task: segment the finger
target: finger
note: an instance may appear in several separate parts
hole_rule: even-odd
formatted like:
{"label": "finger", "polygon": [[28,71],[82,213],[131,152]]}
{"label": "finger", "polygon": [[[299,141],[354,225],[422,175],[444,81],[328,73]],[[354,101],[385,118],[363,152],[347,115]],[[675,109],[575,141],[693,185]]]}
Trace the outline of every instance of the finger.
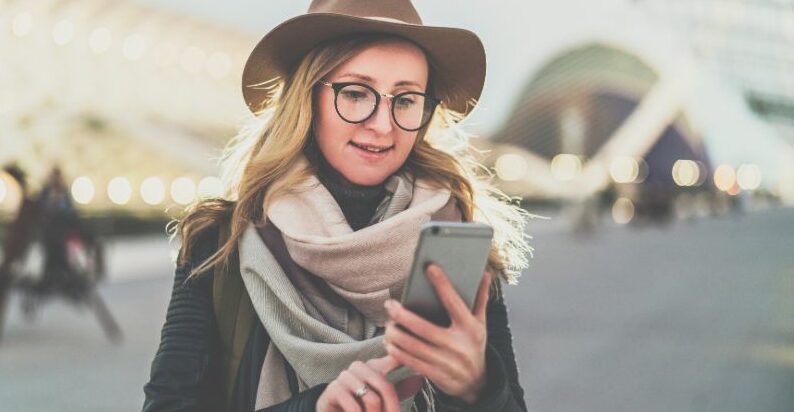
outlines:
{"label": "finger", "polygon": [[431,362],[438,358],[438,354],[439,350],[435,347],[407,332],[391,321],[386,323],[386,330],[384,334],[385,341],[398,346],[409,352],[416,357],[426,362]]}
{"label": "finger", "polygon": [[366,412],[381,412],[383,411],[382,407],[381,409],[382,401],[379,393],[378,393],[371,388],[362,396],[357,398],[360,404],[363,405],[363,410]]}
{"label": "finger", "polygon": [[[397,393],[393,384],[386,379],[384,375],[376,371],[369,365],[363,362],[358,361],[351,364],[349,370],[378,394],[380,398],[378,408],[380,408],[382,402],[383,410],[387,412],[399,412],[399,401]],[[364,396],[368,397],[369,395]]]}
{"label": "finger", "polygon": [[[387,352],[389,346],[413,358],[416,362],[420,362],[438,374],[449,376],[453,375],[457,369],[456,365],[462,365],[461,358],[455,358],[453,354],[461,354],[460,348],[446,347],[444,351],[433,349],[427,352],[420,353],[414,346],[417,342],[406,340],[406,345],[399,341],[387,340]],[[425,374],[419,370],[414,370],[421,375]],[[408,333],[403,331],[404,334],[410,337]],[[389,352],[393,357],[395,353]],[[406,364],[410,369],[414,368]],[[404,360],[400,359],[401,363]]]}
{"label": "finger", "polygon": [[385,375],[402,365],[395,358],[389,355],[379,358],[370,359],[366,363],[379,373]]}
{"label": "finger", "polygon": [[402,306],[400,303],[392,299],[388,299],[385,305],[391,319],[392,320],[420,338],[438,346],[443,346],[446,335],[446,329],[434,324]]}
{"label": "finger", "polygon": [[434,288],[438,297],[447,311],[452,323],[459,323],[470,316],[469,308],[454,288],[447,275],[439,265],[435,264],[430,264],[426,269],[427,276]]}
{"label": "finger", "polygon": [[361,412],[361,407],[347,387],[337,379],[337,380],[332,381],[326,389],[332,392],[332,396],[330,398],[330,406],[337,406],[334,410],[338,409],[345,412]]}
{"label": "finger", "polygon": [[440,376],[441,371],[440,369],[418,359],[397,346],[389,343],[386,347],[387,352],[393,356],[406,366],[415,372],[426,377],[432,381],[437,380]]}
{"label": "finger", "polygon": [[370,412],[380,412],[380,395],[371,388],[361,397],[356,396],[355,393],[361,388],[368,384],[350,370],[349,369],[340,373],[337,379],[341,385],[345,387],[348,394],[351,395],[358,405],[361,406],[363,411]]}
{"label": "finger", "polygon": [[476,319],[484,324],[486,319],[486,311],[490,293],[491,281],[490,273],[486,271],[484,274],[479,286],[478,292],[473,312]]}
{"label": "finger", "polygon": [[343,412],[362,412],[361,406],[355,398],[349,392],[345,391],[344,393],[340,393],[337,399],[337,403]]}

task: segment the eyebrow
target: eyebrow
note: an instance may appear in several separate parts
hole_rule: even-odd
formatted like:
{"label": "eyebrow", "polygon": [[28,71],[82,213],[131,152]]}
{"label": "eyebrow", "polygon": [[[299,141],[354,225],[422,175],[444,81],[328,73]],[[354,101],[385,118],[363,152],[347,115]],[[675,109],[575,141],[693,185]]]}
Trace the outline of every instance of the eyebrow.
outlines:
{"label": "eyebrow", "polygon": [[[372,77],[362,74],[356,73],[347,73],[340,76],[341,77],[351,77],[355,78],[372,83],[374,83],[374,79]],[[418,82],[406,80],[401,80],[394,84],[395,87],[404,86],[415,86],[419,88],[423,88]]]}

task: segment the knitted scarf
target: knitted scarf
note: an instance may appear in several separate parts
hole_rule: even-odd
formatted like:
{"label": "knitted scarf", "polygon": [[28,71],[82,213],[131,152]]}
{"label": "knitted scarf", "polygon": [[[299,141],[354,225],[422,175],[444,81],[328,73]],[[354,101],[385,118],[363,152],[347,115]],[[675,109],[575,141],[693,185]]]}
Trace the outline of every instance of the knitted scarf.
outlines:
{"label": "knitted scarf", "polygon": [[[290,257],[299,267],[298,279],[287,275],[267,247],[254,226],[250,226],[241,238],[238,246],[242,278],[258,316],[271,337],[261,374],[256,405],[257,409],[283,402],[291,397],[286,367],[293,367],[301,390],[333,380],[354,361],[386,356],[382,341],[382,327],[388,316],[382,304],[389,298],[399,299],[411,265],[421,226],[433,216],[445,216],[443,220],[459,220],[460,216],[448,190],[432,188],[421,180],[414,181],[408,175],[393,175],[386,184],[389,194],[378,207],[370,225],[354,232],[347,223],[339,205],[314,175],[272,201],[266,213],[269,223],[279,228]],[[333,299],[301,285],[311,284],[300,280],[312,276],[322,279],[340,299]],[[406,367],[388,376],[394,383],[412,374]],[[410,398],[400,404],[405,412],[414,404]],[[294,168],[306,167],[306,159],[301,159]]]}

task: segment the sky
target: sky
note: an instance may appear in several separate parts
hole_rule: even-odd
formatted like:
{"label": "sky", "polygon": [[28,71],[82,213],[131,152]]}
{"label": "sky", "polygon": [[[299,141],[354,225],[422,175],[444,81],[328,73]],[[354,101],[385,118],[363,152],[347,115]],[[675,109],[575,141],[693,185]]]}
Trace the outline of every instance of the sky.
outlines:
{"label": "sky", "polygon": [[[628,0],[598,0],[598,7],[590,0],[562,0],[554,1],[502,0],[495,2],[468,0],[443,1],[439,0],[415,0],[414,4],[426,25],[454,26],[471,30],[479,35],[485,47],[488,63],[485,88],[478,107],[466,121],[470,131],[484,134],[493,133],[503,123],[518,95],[540,64],[559,50],[559,44],[566,43],[608,20],[604,17],[616,9],[626,9]],[[134,0],[141,3],[202,17],[216,23],[261,36],[280,22],[306,11],[310,2],[306,0],[237,0],[226,2],[215,0]]]}

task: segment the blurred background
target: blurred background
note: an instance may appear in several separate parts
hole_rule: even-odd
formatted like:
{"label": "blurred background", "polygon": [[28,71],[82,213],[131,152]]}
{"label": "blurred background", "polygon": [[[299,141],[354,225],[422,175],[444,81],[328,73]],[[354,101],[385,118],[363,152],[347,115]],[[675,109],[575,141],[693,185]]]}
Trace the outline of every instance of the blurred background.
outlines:
{"label": "blurred background", "polygon": [[[488,55],[486,86],[479,107],[466,122],[501,188],[541,218],[530,221],[534,258],[517,286],[506,288],[510,319],[526,400],[533,411],[794,411],[794,49],[794,0],[664,0],[452,1],[415,0],[426,24],[465,27],[481,35]],[[215,160],[247,115],[238,83],[247,54],[263,34],[283,20],[306,11],[309,1],[109,0],[0,0],[0,167],[0,235],[5,273],[18,275],[0,311],[0,408],[4,411],[86,411],[139,410],[170,292],[177,244],[168,240],[165,225],[195,198],[221,193]],[[77,279],[56,270],[65,263],[80,270]],[[33,243],[29,250],[16,246],[26,240]]]}

